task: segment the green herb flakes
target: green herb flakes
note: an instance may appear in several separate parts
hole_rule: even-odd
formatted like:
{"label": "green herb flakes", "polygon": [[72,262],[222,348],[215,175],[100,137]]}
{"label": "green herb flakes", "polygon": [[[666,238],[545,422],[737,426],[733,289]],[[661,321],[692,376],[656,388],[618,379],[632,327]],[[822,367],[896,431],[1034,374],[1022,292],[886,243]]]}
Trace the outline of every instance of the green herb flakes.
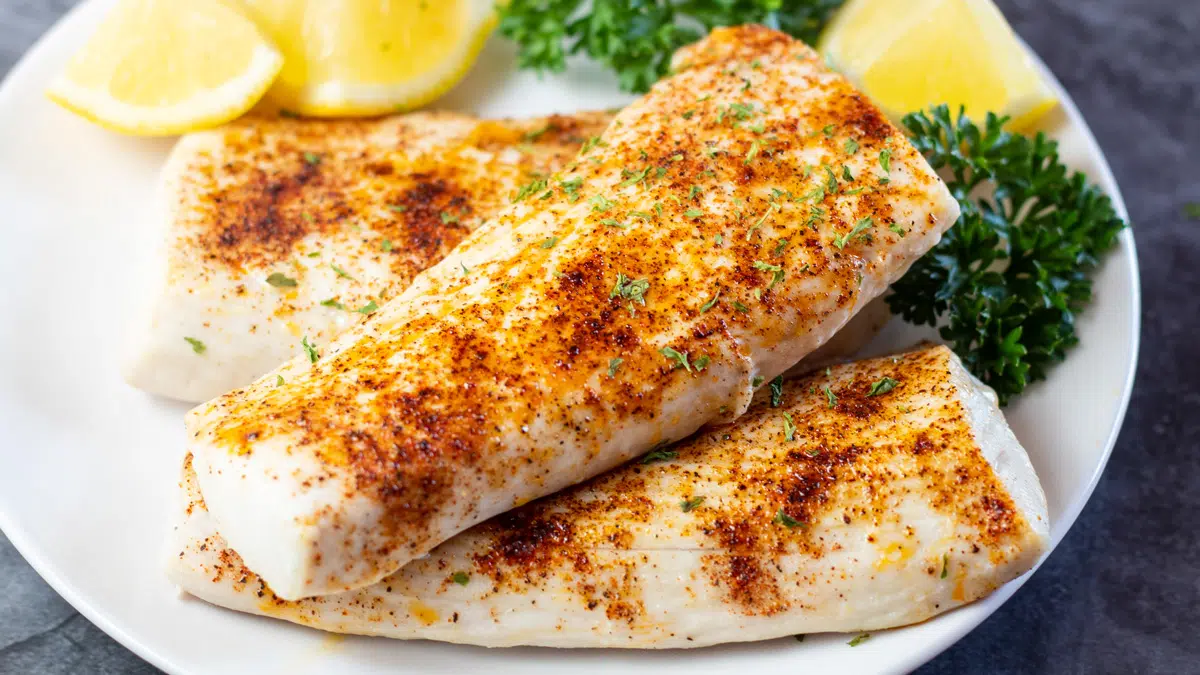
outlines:
{"label": "green herb flakes", "polygon": [[191,346],[192,350],[195,354],[201,355],[206,352],[206,345],[201,340],[190,337],[185,337],[184,340]]}
{"label": "green herb flakes", "polygon": [[314,345],[311,345],[307,340],[306,336],[302,338],[302,347],[310,362],[314,364],[318,361],[319,355]]}
{"label": "green herb flakes", "polygon": [[793,518],[786,513],[783,508],[780,508],[773,519],[774,523],[782,525],[790,529],[794,529],[798,527],[807,527],[804,523]]}
{"label": "green herb flakes", "polygon": [[297,280],[291,278],[280,272],[274,272],[266,278],[266,282],[270,285],[277,288],[290,287],[296,287],[298,284]]}
{"label": "green herb flakes", "polygon": [[835,238],[833,242],[834,246],[840,250],[844,248],[851,239],[863,233],[873,225],[873,219],[870,215],[858,221],[852,229],[844,235]]}
{"label": "green herb flakes", "polygon": [[892,391],[899,383],[897,380],[889,377],[884,377],[873,383],[867,396],[876,396],[885,394]]}
{"label": "green herb flakes", "polygon": [[668,359],[675,362],[673,370],[682,367],[688,372],[693,372],[686,353],[682,353],[668,346],[660,349],[659,352]]}
{"label": "green herb flakes", "polygon": [[663,449],[653,449],[641,458],[641,464],[649,464],[657,462],[669,461],[675,459],[677,455],[677,451],[669,449]]}
{"label": "green herb flakes", "polygon": [[697,508],[704,503],[705,497],[701,496],[691,497],[680,502],[681,510],[685,513],[690,512]]}
{"label": "green herb flakes", "polygon": [[770,381],[770,403],[771,407],[778,408],[782,404],[783,392],[783,384],[784,382],[782,374]]}

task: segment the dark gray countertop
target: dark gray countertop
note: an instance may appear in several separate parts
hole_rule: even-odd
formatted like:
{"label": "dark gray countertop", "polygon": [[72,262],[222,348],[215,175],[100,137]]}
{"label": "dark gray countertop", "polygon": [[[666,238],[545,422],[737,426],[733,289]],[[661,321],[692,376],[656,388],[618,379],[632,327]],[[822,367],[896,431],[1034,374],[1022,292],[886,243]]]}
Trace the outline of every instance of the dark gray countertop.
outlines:
{"label": "dark gray countertop", "polygon": [[[1077,523],[1040,571],[991,619],[920,672],[927,675],[955,673],[1200,673],[1200,536],[1200,315],[1200,222],[1183,216],[1184,203],[1200,202],[1200,3],[1196,0],[998,0],[1013,25],[1055,71],[1086,116],[1111,163],[1130,210],[1140,254],[1144,297],[1143,340],[1137,384],[1124,428],[1104,477]],[[77,614],[35,574],[0,534],[0,673],[154,673],[153,669]],[[0,0],[0,76],[72,4],[74,0]]]}

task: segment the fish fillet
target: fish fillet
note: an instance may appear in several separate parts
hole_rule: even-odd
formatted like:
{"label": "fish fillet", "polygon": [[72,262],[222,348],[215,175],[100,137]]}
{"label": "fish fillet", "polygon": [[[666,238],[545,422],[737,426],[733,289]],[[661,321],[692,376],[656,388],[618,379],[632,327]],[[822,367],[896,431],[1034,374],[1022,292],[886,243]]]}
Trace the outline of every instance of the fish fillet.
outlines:
{"label": "fish fillet", "polygon": [[329,122],[249,116],[217,130],[190,134],[180,140],[163,168],[158,200],[164,239],[150,286],[148,307],[141,315],[124,369],[127,381],[148,392],[197,403],[248,383],[302,351],[302,339],[323,343],[362,320],[371,309],[403,291],[417,274],[441,259],[471,231],[506,204],[529,175],[557,172],[573,158],[586,138],[602,133],[612,114],[588,113],[513,121],[482,121],[459,113],[415,113],[378,120]]}
{"label": "fish fillet", "polygon": [[934,244],[958,216],[958,205],[921,156],[875,107],[803,44],[761,26],[718,30],[676,55],[676,73],[620,113],[575,166],[519,191],[519,198],[377,312],[325,345],[304,340],[309,354],[188,413],[187,429],[199,486],[221,534],[284,600],[344,591],[376,582],[453,535],[490,517],[608,470],[657,444],[686,437],[708,421],[733,419],[745,412],[754,391],[825,342]]}
{"label": "fish fillet", "polygon": [[899,355],[849,364],[786,385],[778,408],[763,391],[748,413],[732,424],[709,429],[659,455],[662,461],[638,462],[465,531],[383,581],[356,591],[291,602],[278,599],[224,542],[205,508],[188,463],[181,483],[183,509],[170,543],[169,577],[186,591],[217,605],[338,632],[502,646],[669,648],[765,639],[799,633],[883,629],[917,622],[979,598],[1030,569],[1047,547],[1048,525],[1045,498],[1026,454],[1007,426],[991,391],[974,379],[947,347],[926,347]]}

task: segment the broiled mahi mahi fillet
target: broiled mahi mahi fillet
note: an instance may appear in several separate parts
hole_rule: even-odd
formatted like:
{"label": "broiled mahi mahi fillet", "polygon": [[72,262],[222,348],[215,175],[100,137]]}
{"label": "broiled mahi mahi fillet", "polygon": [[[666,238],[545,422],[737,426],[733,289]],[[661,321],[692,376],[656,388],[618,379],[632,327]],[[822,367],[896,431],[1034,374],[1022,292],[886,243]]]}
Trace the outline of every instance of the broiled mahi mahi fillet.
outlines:
{"label": "broiled mahi mahi fillet", "polygon": [[148,294],[149,306],[137,326],[125,369],[128,382],[151,393],[198,403],[248,383],[302,351],[302,339],[323,344],[405,289],[416,275],[438,261],[474,229],[503,206],[529,177],[559,171],[574,157],[586,138],[602,133],[612,114],[588,113],[521,120],[483,121],[457,113],[415,113],[372,121],[322,121],[248,116],[222,128],[183,136],[164,166],[158,201],[165,240]]}
{"label": "broiled mahi mahi fillet", "polygon": [[499,517],[459,535],[380,582],[356,591],[291,602],[279,599],[224,541],[208,515],[188,463],[182,484],[184,508],[170,545],[169,577],[188,592],[215,604],[332,631],[500,646],[531,644],[564,647],[695,647],[721,642],[757,640],[799,633],[882,629],[917,622],[974,600],[1030,569],[1047,547],[1048,525],[1045,499],[1026,454],[1008,428],[990,390],[976,381],[946,347],[926,347],[909,353],[845,365],[784,386],[778,408],[764,391],[745,416],[584,484]]}
{"label": "broiled mahi mahi fillet", "polygon": [[801,43],[759,26],[718,30],[676,56],[676,73],[622,112],[573,168],[520,190],[519,199],[357,327],[289,362],[252,384],[193,409],[186,420],[197,479],[217,528],[236,551],[284,600],[337,592],[372,584],[462,530],[502,512],[600,473],[662,442],[679,440],[713,419],[733,420],[745,411],[755,390],[821,345],[935,243],[958,215],[957,203],[920,155],[871,103]]}

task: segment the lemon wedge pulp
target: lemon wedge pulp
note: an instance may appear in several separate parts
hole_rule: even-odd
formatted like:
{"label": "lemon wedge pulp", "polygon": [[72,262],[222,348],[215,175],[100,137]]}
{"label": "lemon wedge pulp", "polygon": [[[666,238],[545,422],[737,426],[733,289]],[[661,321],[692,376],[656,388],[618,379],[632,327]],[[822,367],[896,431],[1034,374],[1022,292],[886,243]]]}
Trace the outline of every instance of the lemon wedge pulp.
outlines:
{"label": "lemon wedge pulp", "polygon": [[108,128],[127,133],[145,135],[169,135],[214,126],[240,116],[261,98],[282,68],[283,57],[240,12],[219,0],[121,0],[110,12],[80,52],[74,55],[64,70],[48,87],[47,95],[57,103]]}
{"label": "lemon wedge pulp", "polygon": [[1009,127],[1019,130],[1029,128],[1057,102],[1000,11],[988,0],[850,0],[838,13],[822,35],[818,46],[833,66],[845,74],[894,118],[944,102],[954,111],[964,105],[969,116],[981,120],[988,111],[1012,117]]}
{"label": "lemon wedge pulp", "polygon": [[349,116],[372,115],[416,108],[438,97],[463,78],[496,22],[493,0],[240,0],[250,17],[269,35],[285,56],[285,66],[267,98],[280,107],[299,114],[318,116]]}

